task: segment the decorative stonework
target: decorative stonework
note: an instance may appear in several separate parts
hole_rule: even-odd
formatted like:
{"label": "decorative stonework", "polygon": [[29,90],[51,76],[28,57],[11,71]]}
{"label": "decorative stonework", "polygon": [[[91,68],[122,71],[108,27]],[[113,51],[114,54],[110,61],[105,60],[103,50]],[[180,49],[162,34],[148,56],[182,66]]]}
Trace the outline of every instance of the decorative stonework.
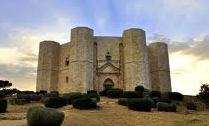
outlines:
{"label": "decorative stonework", "polygon": [[155,43],[148,46],[146,45],[145,32],[141,29],[133,28],[124,31],[122,37],[96,36],[95,37],[92,29],[85,27],[77,27],[71,30],[71,42],[60,45],[59,43],[51,41],[44,41],[40,43],[37,77],[37,91],[42,90],[52,91],[56,90],[62,93],[79,91],[80,92],[85,92],[88,90],[96,90],[100,91],[104,89],[105,83],[112,82],[114,87],[126,90],[134,90],[134,87],[138,85],[143,85],[145,88],[150,89],[164,91],[171,91],[170,73],[167,45],[164,43]]}

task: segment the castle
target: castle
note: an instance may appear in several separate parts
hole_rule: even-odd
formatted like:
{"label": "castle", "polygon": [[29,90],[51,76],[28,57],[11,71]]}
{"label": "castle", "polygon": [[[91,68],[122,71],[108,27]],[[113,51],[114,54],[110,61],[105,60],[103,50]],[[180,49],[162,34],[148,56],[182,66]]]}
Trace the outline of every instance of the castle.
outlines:
{"label": "castle", "polygon": [[71,30],[71,41],[61,45],[57,42],[51,41],[46,41],[40,42],[38,63],[37,76],[37,81],[36,90],[58,91],[62,93],[71,92],[85,92],[88,90],[95,90],[100,91],[108,87],[112,87],[127,90],[133,90],[137,85],[141,85],[148,89],[166,92],[171,91],[171,85],[169,63],[167,44],[160,42],[152,43],[147,46],[146,41],[145,31],[137,28],[132,28],[124,31],[122,37],[102,36],[94,36],[94,31],[87,27],[76,27]]}

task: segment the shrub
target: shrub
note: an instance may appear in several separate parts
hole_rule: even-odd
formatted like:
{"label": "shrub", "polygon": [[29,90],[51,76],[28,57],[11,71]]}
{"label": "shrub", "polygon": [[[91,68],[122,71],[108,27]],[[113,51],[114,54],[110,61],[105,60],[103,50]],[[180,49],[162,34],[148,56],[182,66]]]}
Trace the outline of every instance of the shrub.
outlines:
{"label": "shrub", "polygon": [[177,92],[169,92],[169,98],[173,100],[179,101],[183,101],[183,95],[181,93]]}
{"label": "shrub", "polygon": [[145,89],[144,88],[143,86],[139,85],[135,87],[135,91],[142,93],[143,93]]}
{"label": "shrub", "polygon": [[50,93],[54,94],[53,93],[57,94],[57,96],[59,96],[59,92],[57,91],[52,91]]}
{"label": "shrub", "polygon": [[30,108],[27,112],[27,122],[29,126],[61,126],[62,123],[64,119],[64,113],[62,112],[57,111],[56,109],[40,107],[32,107],[34,108]]}
{"label": "shrub", "polygon": [[67,103],[65,99],[60,97],[51,97],[47,99],[44,104],[46,106],[44,107],[55,108],[59,108],[64,106],[68,104]]}
{"label": "shrub", "polygon": [[7,100],[3,99],[0,98],[0,113],[5,113],[7,108]]}
{"label": "shrub", "polygon": [[72,104],[73,100],[77,99],[78,98],[82,97],[82,94],[79,92],[73,92],[71,93],[62,94],[64,95],[62,97],[66,100],[67,104]]}
{"label": "shrub", "polygon": [[44,95],[48,92],[45,90],[41,90],[37,93]]}
{"label": "shrub", "polygon": [[197,105],[193,102],[190,102],[186,103],[186,106],[188,110],[196,110],[197,109]]}
{"label": "shrub", "polygon": [[32,91],[21,91],[21,94],[34,94],[36,92]]}
{"label": "shrub", "polygon": [[88,89],[87,94],[92,93],[98,94],[97,93],[97,91],[95,90],[89,90]]}
{"label": "shrub", "polygon": [[120,105],[127,106],[128,104],[128,98],[119,98],[118,101],[119,106]]}
{"label": "shrub", "polygon": [[100,100],[100,96],[96,93],[87,93],[87,97],[88,96],[91,98],[96,98],[97,102],[101,101]]}
{"label": "shrub", "polygon": [[102,90],[104,91],[100,91],[99,94],[101,96],[107,96],[107,90]]}
{"label": "shrub", "polygon": [[24,105],[32,102],[28,99],[14,99],[16,105]]}
{"label": "shrub", "polygon": [[143,97],[141,93],[140,92],[132,91],[124,91],[122,95],[121,94],[121,98],[142,98]]}
{"label": "shrub", "polygon": [[72,104],[74,108],[81,109],[95,109],[97,107],[96,102],[93,101],[90,97],[86,96],[83,96],[81,97],[72,101],[74,102]]}
{"label": "shrub", "polygon": [[176,112],[176,105],[172,104],[170,104],[163,102],[159,102],[158,101],[157,106],[158,111],[172,112]]}
{"label": "shrub", "polygon": [[159,91],[151,91],[150,93],[150,97],[156,97],[160,98],[161,96],[161,92]]}
{"label": "shrub", "polygon": [[128,102],[128,108],[132,110],[141,111],[150,112],[151,110],[151,106],[152,104],[150,100],[146,99],[140,99],[136,98],[134,99],[129,99]]}
{"label": "shrub", "polygon": [[4,98],[5,97],[5,93],[2,91],[0,91],[0,98]]}
{"label": "shrub", "polygon": [[59,97],[59,94],[54,92],[50,93],[46,93],[45,96],[46,97]]}
{"label": "shrub", "polygon": [[107,91],[107,97],[112,98],[118,98],[122,95],[123,91],[124,90],[120,89],[114,88],[115,89],[111,89]]}
{"label": "shrub", "polygon": [[30,94],[30,100],[33,101],[40,101],[42,97],[42,95],[34,94]]}

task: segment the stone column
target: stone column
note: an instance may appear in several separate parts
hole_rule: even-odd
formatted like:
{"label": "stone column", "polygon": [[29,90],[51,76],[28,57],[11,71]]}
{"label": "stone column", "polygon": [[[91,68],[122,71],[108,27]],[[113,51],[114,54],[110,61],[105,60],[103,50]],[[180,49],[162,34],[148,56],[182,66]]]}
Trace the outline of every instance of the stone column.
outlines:
{"label": "stone column", "polygon": [[158,42],[154,43],[151,43],[149,46],[149,54],[150,70],[151,76],[152,90],[157,90],[163,92],[167,92],[171,91],[171,83],[170,74],[169,61],[168,52],[168,48],[166,43]]}
{"label": "stone column", "polygon": [[44,41],[40,43],[39,50],[38,66],[37,73],[37,79],[36,90],[38,91],[42,90],[51,91],[57,91],[58,85],[57,86],[58,81],[59,65],[59,52],[60,44],[56,42],[52,41]]}

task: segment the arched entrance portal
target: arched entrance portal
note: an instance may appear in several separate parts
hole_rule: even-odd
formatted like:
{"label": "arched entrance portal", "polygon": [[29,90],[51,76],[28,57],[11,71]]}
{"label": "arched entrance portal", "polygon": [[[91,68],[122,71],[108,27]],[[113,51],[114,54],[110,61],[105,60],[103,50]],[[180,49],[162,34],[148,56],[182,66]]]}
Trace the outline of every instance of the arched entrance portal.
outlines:
{"label": "arched entrance portal", "polygon": [[107,78],[104,82],[103,87],[104,85],[104,89],[109,89],[113,88],[114,84],[112,80],[109,78]]}

